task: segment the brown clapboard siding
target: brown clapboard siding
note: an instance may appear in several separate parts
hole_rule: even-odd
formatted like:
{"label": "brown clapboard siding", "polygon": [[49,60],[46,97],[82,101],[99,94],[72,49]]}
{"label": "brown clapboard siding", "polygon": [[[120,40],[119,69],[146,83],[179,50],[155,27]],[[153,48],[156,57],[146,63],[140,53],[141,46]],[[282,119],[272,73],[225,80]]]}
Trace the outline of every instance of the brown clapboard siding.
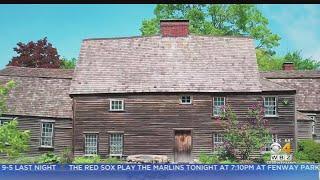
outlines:
{"label": "brown clapboard siding", "polygon": [[316,111],[305,111],[302,113],[307,114],[314,114],[316,115],[315,126],[315,133],[313,136],[312,131],[312,120],[311,120],[308,118],[304,120],[305,119],[300,120],[299,119],[297,123],[298,129],[298,138],[299,140],[308,139],[313,139],[319,142],[320,140],[320,135],[319,137],[320,131],[320,112]]}
{"label": "brown clapboard siding", "polygon": [[314,139],[319,142],[320,142],[320,112],[316,112],[316,119],[315,128],[315,132],[316,136],[314,136]]}
{"label": "brown clapboard siding", "polygon": [[[226,97],[226,103],[230,105],[233,110],[238,116],[240,121],[246,119],[248,108],[255,103],[262,103],[263,95],[268,95],[268,93],[262,94],[239,94],[225,93],[221,94],[213,93],[186,93],[193,96],[193,101],[192,105],[183,105],[179,104],[179,99],[181,94],[173,93],[151,94],[132,94],[102,95],[78,95],[73,97],[74,105],[74,154],[77,156],[84,154],[84,132],[95,132],[99,133],[99,154],[106,157],[109,153],[109,131],[124,131],[124,155],[141,154],[156,154],[167,155],[173,159],[174,137],[174,130],[181,128],[190,129],[192,132],[192,158],[196,158],[202,152],[210,153],[213,147],[212,138],[212,133],[222,131],[220,125],[212,116],[212,97],[217,96]],[[278,109],[279,117],[275,118],[268,118],[273,131],[277,133],[280,138],[294,138],[294,95],[277,95],[279,102],[285,99],[289,100],[289,104],[285,106],[279,103]],[[123,112],[109,112],[109,98],[117,98],[124,99],[125,109]]]}
{"label": "brown clapboard siding", "polygon": [[[53,152],[57,154],[58,154],[62,153],[64,149],[69,148],[72,150],[72,120],[70,119],[48,118],[44,117],[40,117],[14,116],[4,116],[7,117],[17,117],[18,123],[18,127],[22,130],[30,130],[30,137],[29,150],[24,153],[28,156],[34,156],[42,154],[48,152]],[[41,121],[43,120],[47,120],[54,121],[54,130],[53,149],[48,149],[40,148]]]}
{"label": "brown clapboard siding", "polygon": [[308,139],[312,139],[312,128],[311,130],[312,122],[310,121],[303,121],[301,120],[297,122],[298,130],[298,138],[299,140]]}

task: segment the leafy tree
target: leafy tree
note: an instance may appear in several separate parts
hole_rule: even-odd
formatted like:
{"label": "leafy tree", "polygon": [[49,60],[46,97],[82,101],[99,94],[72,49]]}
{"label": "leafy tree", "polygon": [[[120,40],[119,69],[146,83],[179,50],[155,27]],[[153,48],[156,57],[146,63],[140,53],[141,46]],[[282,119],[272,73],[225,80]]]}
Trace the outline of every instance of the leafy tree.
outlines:
{"label": "leafy tree", "polygon": [[59,68],[66,69],[74,69],[76,65],[77,61],[77,59],[75,58],[70,59],[62,58],[61,67]]}
{"label": "leafy tree", "polygon": [[28,150],[29,146],[29,138],[30,136],[29,131],[21,131],[17,128],[18,123],[16,119],[13,120],[5,124],[0,126],[0,151],[1,153],[5,153],[8,157],[14,157],[18,156],[21,152]]}
{"label": "leafy tree", "polygon": [[301,54],[301,51],[297,51],[289,52],[285,55],[283,56],[271,55],[261,50],[256,50],[257,60],[259,68],[259,70],[263,71],[282,70],[282,66],[284,62],[293,62],[296,70],[312,70],[319,69],[320,67],[320,62],[310,58],[303,58]]}
{"label": "leafy tree", "polygon": [[262,15],[255,5],[243,4],[239,4],[221,5],[217,4],[207,5],[203,4],[199,5],[193,4],[158,4],[154,11],[155,18],[143,21],[140,30],[143,35],[153,35],[159,33],[159,23],[160,19],[189,19],[190,23],[190,32],[202,35],[245,35],[253,37],[257,42],[256,49],[263,49],[269,53],[274,54],[273,48],[278,46],[280,38],[277,34],[272,33],[268,26],[268,19]]}
{"label": "leafy tree", "polygon": [[[19,155],[19,153],[27,150],[29,146],[28,147],[29,140],[30,134],[29,136],[29,131],[19,131],[17,127],[18,123],[16,119],[2,125],[0,125],[0,153],[4,153],[8,156],[11,157]],[[6,98],[11,89],[14,88],[15,84],[13,81],[9,81],[6,85],[1,85],[0,88],[0,116],[7,110],[6,105]]]}
{"label": "leafy tree", "polygon": [[48,43],[46,36],[45,38],[41,39],[36,42],[31,41],[26,44],[21,42],[17,43],[17,47],[14,48],[14,51],[19,55],[17,56],[12,58],[8,65],[13,66],[27,67],[38,68],[60,68],[61,61],[58,54],[57,49],[53,47],[51,43]]}
{"label": "leafy tree", "polygon": [[242,122],[239,121],[236,115],[229,106],[225,106],[225,112],[222,117],[222,125],[226,131],[224,135],[224,150],[222,155],[230,159],[228,160],[233,160],[237,159],[238,154],[242,160],[249,160],[251,155],[254,151],[258,151],[266,144],[270,142],[271,136],[269,130],[267,126],[267,121],[263,117],[263,108],[259,105],[253,105],[249,109],[248,116],[246,120]]}

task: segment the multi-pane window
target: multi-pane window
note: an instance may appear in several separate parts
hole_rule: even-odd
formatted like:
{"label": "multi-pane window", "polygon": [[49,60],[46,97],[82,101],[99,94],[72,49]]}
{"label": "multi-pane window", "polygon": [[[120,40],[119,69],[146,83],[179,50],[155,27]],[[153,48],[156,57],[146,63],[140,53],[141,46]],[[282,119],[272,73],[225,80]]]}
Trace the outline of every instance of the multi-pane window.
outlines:
{"label": "multi-pane window", "polygon": [[276,98],[277,97],[265,97],[264,100],[264,112],[265,116],[276,116],[277,114]]}
{"label": "multi-pane window", "polygon": [[311,129],[313,136],[315,133],[315,123],[316,125],[315,120],[316,119],[315,115],[310,115],[308,116],[312,121],[312,127],[311,125],[312,129]]}
{"label": "multi-pane window", "polygon": [[123,152],[123,134],[117,133],[113,133],[111,134],[110,135],[110,156],[122,156]]}
{"label": "multi-pane window", "polygon": [[262,151],[265,152],[269,152],[271,149],[271,144],[277,142],[279,143],[279,140],[277,134],[272,134],[271,138],[269,143],[268,143],[264,146]]}
{"label": "multi-pane window", "polygon": [[192,102],[192,97],[189,95],[184,95],[182,96],[181,97],[181,104],[191,104]]}
{"label": "multi-pane window", "polygon": [[213,100],[213,115],[216,116],[220,116],[223,111],[224,113],[225,108],[224,110],[225,101],[225,97],[214,97]]}
{"label": "multi-pane window", "polygon": [[54,123],[50,122],[42,122],[41,127],[41,147],[53,147],[53,135]]}
{"label": "multi-pane window", "polygon": [[96,155],[97,153],[97,143],[98,135],[93,133],[91,134],[85,134],[85,155]]}
{"label": "multi-pane window", "polygon": [[5,124],[9,122],[9,120],[7,119],[0,119],[0,126]]}
{"label": "multi-pane window", "polygon": [[122,100],[117,100],[113,99],[111,100],[110,101],[110,110],[113,111],[123,111],[124,109],[124,101]]}
{"label": "multi-pane window", "polygon": [[224,137],[223,139],[223,134],[219,133],[214,133],[213,136],[213,151],[216,152],[221,148],[222,148],[224,140],[223,141]]}

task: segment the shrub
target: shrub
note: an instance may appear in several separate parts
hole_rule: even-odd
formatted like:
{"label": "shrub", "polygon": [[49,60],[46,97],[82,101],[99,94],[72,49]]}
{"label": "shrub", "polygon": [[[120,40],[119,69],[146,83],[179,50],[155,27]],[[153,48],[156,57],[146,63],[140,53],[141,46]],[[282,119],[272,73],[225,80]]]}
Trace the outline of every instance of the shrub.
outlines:
{"label": "shrub", "polygon": [[39,157],[38,162],[39,163],[60,163],[60,157],[56,155],[51,152],[43,154]]}
{"label": "shrub", "polygon": [[4,153],[5,154],[10,158],[14,157],[18,157],[20,153],[27,151],[29,149],[30,131],[26,130],[27,131],[21,131],[18,127],[18,122],[16,118],[11,121],[5,124],[0,126],[0,153]]}
{"label": "shrub", "polygon": [[264,110],[261,104],[253,104],[248,110],[248,115],[245,122],[240,122],[236,114],[232,110],[228,104],[224,109],[225,110],[221,117],[222,125],[226,130],[224,137],[224,146],[225,152],[224,156],[228,157],[230,160],[234,160],[234,158],[239,156],[241,160],[250,160],[252,153],[259,150],[263,146],[270,141],[271,137],[269,130],[267,126],[267,122],[263,114]]}
{"label": "shrub", "polygon": [[113,164],[120,163],[124,162],[122,160],[115,157],[110,157],[108,158],[103,160],[104,163]]}
{"label": "shrub", "polygon": [[101,161],[100,156],[96,155],[92,156],[83,156],[75,157],[73,163],[76,164],[90,164],[97,163],[101,163]]}
{"label": "shrub", "polygon": [[223,160],[225,161],[221,161],[220,164],[239,164],[239,162],[230,160]]}
{"label": "shrub", "polygon": [[262,156],[263,163],[267,163],[265,162],[271,161],[271,154],[269,151],[268,153],[264,153]]}
{"label": "shrub", "polygon": [[236,151],[235,147],[231,146],[233,145],[226,142],[224,145],[224,148],[219,151],[219,156],[221,160],[234,162],[237,161],[236,152]]}
{"label": "shrub", "polygon": [[60,163],[72,163],[73,161],[73,155],[70,148],[65,148],[67,149],[64,149],[60,156]]}
{"label": "shrub", "polygon": [[206,164],[214,164],[219,162],[219,159],[217,155],[215,154],[210,154],[200,153],[199,160],[201,163]]}
{"label": "shrub", "polygon": [[298,147],[296,152],[294,153],[295,161],[300,162],[310,162],[319,163],[320,161],[320,144],[316,142],[313,140],[303,140],[298,142]]}

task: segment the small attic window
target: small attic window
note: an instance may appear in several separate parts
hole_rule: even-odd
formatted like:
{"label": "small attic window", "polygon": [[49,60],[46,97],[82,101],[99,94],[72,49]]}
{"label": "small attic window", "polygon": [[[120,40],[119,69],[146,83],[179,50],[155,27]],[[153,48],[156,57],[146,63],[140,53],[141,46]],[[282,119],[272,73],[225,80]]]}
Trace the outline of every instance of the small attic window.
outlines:
{"label": "small attic window", "polygon": [[110,111],[124,111],[124,100],[114,99],[110,99]]}
{"label": "small attic window", "polygon": [[192,104],[192,96],[188,95],[182,95],[180,98],[180,103],[183,104]]}

